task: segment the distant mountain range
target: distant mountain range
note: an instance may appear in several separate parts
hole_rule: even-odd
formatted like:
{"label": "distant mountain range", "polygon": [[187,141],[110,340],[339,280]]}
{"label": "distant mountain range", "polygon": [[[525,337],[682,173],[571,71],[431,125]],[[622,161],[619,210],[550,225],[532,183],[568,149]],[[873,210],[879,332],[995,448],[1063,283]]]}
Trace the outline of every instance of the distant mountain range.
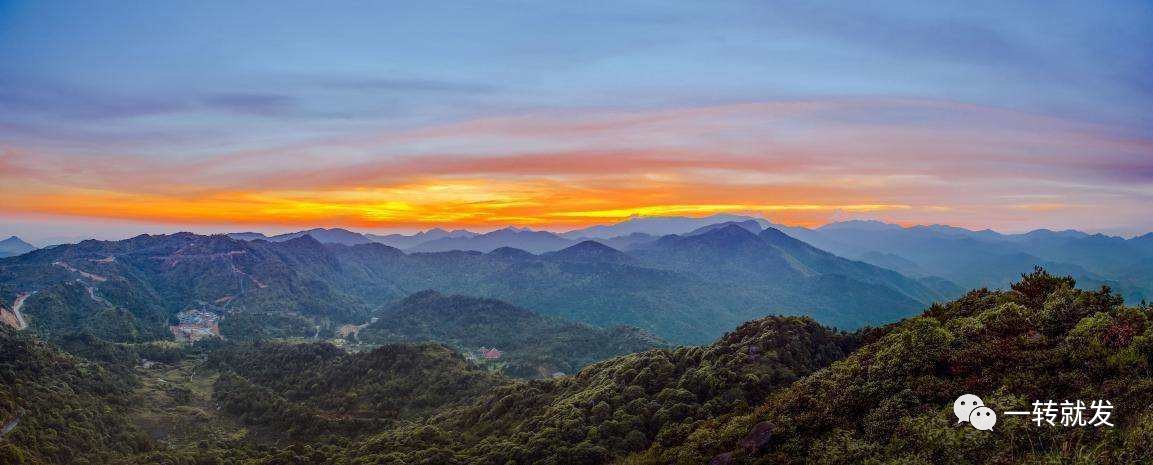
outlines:
{"label": "distant mountain range", "polygon": [[1074,277],[1085,287],[1111,286],[1133,304],[1153,296],[1153,233],[1130,239],[1071,230],[1055,231],[1042,229],[1020,234],[1002,234],[987,229],[978,231],[942,225],[904,227],[884,222],[855,220],[833,223],[817,228],[792,227],[774,224],[762,218],[723,214],[700,218],[668,217],[637,217],[612,225],[595,226],[559,234],[516,228],[508,228],[484,234],[436,229],[414,235],[366,236],[351,241],[320,238],[321,242],[352,244],[376,239],[409,252],[434,252],[455,250],[489,252],[504,247],[515,248],[538,254],[559,250],[590,239],[624,252],[643,248],[670,234],[692,236],[733,224],[753,232],[771,227],[820,249],[844,257],[900,272],[945,295],[954,296],[963,289],[986,287],[1002,288],[1037,266]]}
{"label": "distant mountain range", "polygon": [[230,237],[243,240],[264,240],[279,242],[308,234],[322,243],[352,245],[375,242],[411,252],[473,251],[490,252],[502,247],[511,247],[535,253],[541,253],[559,250],[582,241],[591,239],[622,250],[637,245],[653,241],[664,235],[689,233],[696,230],[734,222],[759,224],[761,228],[775,225],[763,219],[731,214],[719,214],[700,218],[678,217],[637,217],[612,225],[602,225],[560,233],[533,230],[526,228],[508,227],[485,233],[479,233],[461,229],[451,231],[440,228],[434,228],[409,235],[401,234],[378,235],[369,233],[363,234],[339,228],[326,229],[320,228],[272,236],[254,232],[230,233]]}
{"label": "distant mountain range", "polygon": [[479,234],[465,230],[454,230],[450,231],[439,228],[434,228],[426,231],[422,231],[412,235],[394,234],[385,235],[365,234],[364,236],[373,241],[400,249],[406,249],[420,245],[427,242],[442,239],[471,238]]}
{"label": "distant mountain range", "polygon": [[755,233],[770,227],[832,254],[899,272],[946,296],[956,296],[962,289],[986,287],[1002,288],[1037,265],[1056,273],[1074,276],[1084,287],[1111,286],[1132,303],[1153,297],[1153,233],[1131,239],[1073,231],[1037,230],[1022,234],[1002,234],[987,229],[978,231],[942,225],[904,227],[878,221],[855,220],[833,223],[817,228],[792,227],[774,224],[764,218],[727,214],[720,214],[701,218],[673,217],[637,217],[612,225],[600,225],[559,234],[518,228],[507,228],[483,234],[462,230],[448,231],[437,228],[411,235],[364,235],[340,229],[306,231],[267,238],[257,233],[230,234],[234,238],[278,241],[308,233],[322,242],[350,245],[378,242],[409,252],[477,251],[486,253],[502,248],[513,248],[537,254],[557,251],[585,240],[592,240],[624,252],[647,247],[666,235],[696,235],[733,224]]}
{"label": "distant mountain range", "polygon": [[323,243],[350,245],[366,244],[376,242],[365,235],[340,228],[333,228],[329,229],[321,228],[314,229],[271,236],[266,236],[261,233],[252,232],[232,233],[228,234],[229,237],[236,239],[249,241],[256,240],[265,240],[273,242],[282,242],[298,238],[304,236],[309,236]]}
{"label": "distant mountain range", "polygon": [[[220,323],[223,334],[243,338],[255,334],[308,335],[313,328],[362,323],[378,309],[423,289],[497,299],[547,315],[604,327],[631,325],[676,343],[706,342],[743,321],[769,314],[806,314],[828,324],[846,328],[895,321],[945,295],[930,287],[886,269],[847,260],[818,250],[771,228],[755,234],[737,224],[684,236],[671,235],[625,252],[588,240],[542,255],[502,246],[487,253],[458,251],[408,253],[377,243],[354,244],[323,243],[314,236],[343,240],[348,234],[312,231],[289,239],[241,240],[224,235],[202,236],[189,233],[139,237],[117,242],[87,241],[0,260],[0,295],[7,300],[18,293],[39,291],[27,299],[24,312],[35,330],[56,335],[81,326],[109,340],[141,340],[165,336],[165,323],[175,312],[201,306],[230,314]],[[537,237],[533,232],[509,229],[490,233],[487,237]]]}
{"label": "distant mountain range", "polygon": [[1072,231],[1037,230],[1022,234],[1002,234],[988,230],[977,231],[941,225],[905,227],[873,221],[852,221],[832,224],[813,229],[784,228],[788,234],[829,252],[892,269],[912,277],[934,277],[944,279],[962,288],[996,287],[1003,288],[1038,265],[1054,273],[1073,276],[1085,288],[1110,285],[1133,304],[1153,296],[1153,236],[1148,234],[1130,239]]}
{"label": "distant mountain range", "polygon": [[554,233],[509,227],[483,234],[469,236],[465,235],[460,235],[453,237],[443,237],[419,244],[406,250],[413,252],[441,252],[458,250],[488,252],[503,247],[513,247],[533,253],[539,253],[557,250],[572,245],[575,241],[563,238]]}
{"label": "distant mountain range", "polygon": [[[483,234],[460,231],[432,230],[413,235],[370,236],[343,229],[317,229],[273,236],[255,233],[203,236],[188,233],[56,246],[0,261],[0,302],[12,302],[17,294],[40,291],[26,298],[25,313],[34,328],[53,333],[80,326],[93,328],[114,341],[164,337],[164,322],[180,309],[205,305],[240,311],[220,329],[227,334],[304,334],[346,323],[361,324],[377,310],[421,290],[498,299],[543,314],[599,326],[632,325],[676,343],[702,343],[741,322],[768,314],[806,314],[825,324],[846,328],[895,321],[935,301],[959,296],[966,288],[1003,287],[1036,266],[1075,277],[1082,287],[1110,286],[1134,304],[1153,295],[1153,234],[1130,239],[1078,232],[1039,230],[1024,234],[1004,234],[944,226],[905,227],[873,221],[847,221],[816,228],[782,227],[760,218],[725,215],[704,218],[634,218],[614,226],[595,227],[561,234],[510,227]],[[381,244],[378,239],[408,246],[405,250]]]}
{"label": "distant mountain range", "polygon": [[709,216],[696,218],[692,217],[634,217],[616,224],[608,225],[599,225],[567,232],[562,234],[563,237],[574,239],[609,239],[638,233],[656,237],[673,234],[683,234],[706,226],[729,222],[756,221],[763,222],[763,227],[771,224],[763,219],[740,215],[726,214],[717,214]]}
{"label": "distant mountain range", "polygon": [[0,258],[14,256],[23,254],[37,249],[36,247],[24,241],[15,235],[1,241],[0,242]]}

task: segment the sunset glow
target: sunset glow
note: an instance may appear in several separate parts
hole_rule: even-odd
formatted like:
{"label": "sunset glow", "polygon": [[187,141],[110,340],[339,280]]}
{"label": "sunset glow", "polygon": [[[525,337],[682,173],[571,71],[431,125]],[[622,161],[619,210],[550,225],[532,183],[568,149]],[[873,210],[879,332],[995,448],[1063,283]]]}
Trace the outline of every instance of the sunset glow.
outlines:
{"label": "sunset glow", "polygon": [[[394,37],[386,24],[348,28],[343,41],[311,44],[318,51],[289,58],[275,38],[250,38],[243,49],[224,46],[244,30],[214,25],[208,37],[174,37],[160,42],[125,24],[145,17],[176,29],[201,20],[195,15],[150,16],[147,10],[106,18],[102,27],[67,21],[78,12],[30,3],[0,9],[13,26],[0,31],[0,78],[0,204],[12,229],[34,237],[45,220],[54,224],[133,221],[158,231],[351,227],[380,231],[451,227],[488,229],[511,225],[561,230],[641,216],[750,213],[784,224],[812,226],[852,218],[875,218],[903,224],[939,223],[1013,231],[1049,226],[1128,234],[1153,228],[1153,134],[1147,109],[1153,102],[1147,88],[1099,82],[1146,80],[1149,61],[1112,37],[1095,35],[1097,16],[1083,15],[1084,24],[1061,24],[1071,38],[1065,42],[1038,31],[1050,26],[1045,18],[1026,14],[1017,23],[983,18],[981,31],[940,26],[958,19],[918,17],[924,27],[893,32],[901,43],[957,43],[956,48],[893,47],[888,37],[863,25],[852,37],[831,26],[848,20],[781,8],[778,13],[797,22],[747,19],[733,11],[689,12],[698,19],[674,27],[638,18],[604,25],[609,45],[587,40],[578,20],[548,22],[574,36],[531,30],[537,10],[485,18],[505,32],[463,30],[451,38],[430,38],[418,18],[397,26],[414,29]],[[305,27],[348,23],[346,15],[315,11]],[[679,37],[683,31],[711,31],[729,24],[715,44]],[[907,12],[895,6],[874,11],[842,11],[845,16],[900,17]],[[800,57],[807,55],[857,68],[840,74]],[[164,56],[189,56],[177,79]],[[641,39],[639,29],[671,40],[653,45]],[[293,25],[302,18],[278,11],[276,20]],[[999,47],[964,48],[997,37]],[[749,48],[737,44],[779,44],[795,48]],[[918,40],[933,34],[956,35],[956,40]],[[660,80],[641,70],[665,70]],[[542,50],[522,50],[523,43],[537,43]],[[1111,59],[1091,51],[1118,50]],[[96,68],[111,70],[103,77],[90,76]],[[636,68],[618,66],[627,57]]]}

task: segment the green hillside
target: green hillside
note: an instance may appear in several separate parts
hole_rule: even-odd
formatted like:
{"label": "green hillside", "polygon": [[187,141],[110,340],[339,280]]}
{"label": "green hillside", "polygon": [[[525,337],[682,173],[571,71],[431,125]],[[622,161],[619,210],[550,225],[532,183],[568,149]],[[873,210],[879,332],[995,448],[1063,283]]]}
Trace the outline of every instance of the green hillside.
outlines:
{"label": "green hillside", "polygon": [[424,291],[412,295],[376,315],[373,322],[357,332],[357,341],[372,343],[436,341],[451,345],[459,350],[475,353],[481,348],[498,348],[503,354],[495,362],[503,366],[504,373],[521,377],[545,377],[557,372],[574,373],[582,367],[593,362],[666,345],[663,341],[634,328],[624,327],[605,329],[549,317],[493,299],[482,299],[458,295],[448,296],[432,291]]}
{"label": "green hillside", "polygon": [[[542,380],[519,380],[486,373],[462,358],[456,351],[437,344],[387,345],[373,351],[349,354],[327,344],[207,343],[175,350],[154,344],[111,344],[89,336],[61,338],[71,356],[24,333],[3,329],[3,415],[24,417],[0,445],[10,463],[46,463],[295,464],[582,464],[973,463],[1149,463],[1153,428],[1153,309],[1126,306],[1110,290],[1078,291],[1073,280],[1036,271],[1004,291],[974,290],[956,301],[932,306],[921,315],[888,326],[849,333],[834,331],[801,317],[769,317],[745,323],[708,346],[648,350],[595,363],[568,377]],[[996,411],[1027,410],[1035,399],[1110,400],[1113,427],[1037,427],[1026,417],[1001,416],[993,432],[956,424],[951,402],[962,393],[975,393]],[[144,359],[163,361],[154,368],[139,367]],[[454,300],[426,292],[424,298]]]}
{"label": "green hillside", "polygon": [[110,463],[118,458],[129,457],[149,449],[152,445],[148,437],[128,420],[129,396],[137,382],[135,377],[94,362],[68,354],[25,333],[0,325],[0,427],[12,426],[0,440],[0,464],[57,464]]}
{"label": "green hillside", "polygon": [[244,423],[273,429],[298,439],[329,435],[350,436],[382,428],[394,420],[420,417],[446,405],[469,400],[497,383],[501,378],[476,370],[451,349],[435,344],[407,345],[385,345],[369,352],[348,354],[328,344],[269,344],[229,346],[212,353],[208,365],[223,374],[214,385],[214,398],[225,412],[241,419]]}
{"label": "green hillside", "polygon": [[[887,328],[885,335],[829,367],[775,394],[753,412],[696,429],[681,442],[658,446],[625,462],[631,464],[704,463],[726,464],[813,463],[1149,463],[1153,458],[1153,412],[1148,407],[1153,404],[1153,313],[1149,307],[1127,307],[1111,292],[1074,290],[1074,280],[1037,272],[1023,278],[1007,292],[973,291],[957,301],[932,307],[921,316]],[[1036,426],[1025,417],[1000,417],[993,433],[955,425],[951,402],[963,393],[975,393],[996,410],[1030,410],[1033,400],[1111,400],[1114,427]]]}
{"label": "green hillside", "polygon": [[444,411],[424,421],[384,432],[341,454],[345,460],[388,464],[417,463],[474,464],[539,463],[566,464],[592,464],[605,463],[661,441],[675,440],[700,425],[745,412],[765,399],[771,392],[844,356],[856,345],[856,337],[828,330],[805,318],[775,317],[747,323],[710,346],[648,351],[594,364],[572,377],[546,381],[520,381],[500,386],[467,405]]}

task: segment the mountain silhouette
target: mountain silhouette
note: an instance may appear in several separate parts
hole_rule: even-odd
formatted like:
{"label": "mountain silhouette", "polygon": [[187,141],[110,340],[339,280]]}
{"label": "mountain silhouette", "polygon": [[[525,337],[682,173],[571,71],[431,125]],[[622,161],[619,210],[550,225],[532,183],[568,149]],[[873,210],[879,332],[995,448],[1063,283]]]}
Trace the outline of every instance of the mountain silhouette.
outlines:
{"label": "mountain silhouette", "polygon": [[36,247],[24,241],[16,236],[12,236],[0,242],[0,258],[19,255],[30,252],[37,249]]}
{"label": "mountain silhouette", "polygon": [[553,233],[544,231],[535,231],[509,227],[474,236],[458,237],[446,237],[424,242],[407,250],[415,252],[438,252],[454,250],[488,252],[501,247],[511,247],[520,249],[533,253],[539,253],[558,250],[576,242],[561,237]]}
{"label": "mountain silhouette", "polygon": [[441,228],[434,228],[409,235],[399,234],[380,235],[370,234],[364,235],[373,241],[401,249],[408,249],[430,241],[446,238],[464,238],[476,236],[477,233],[461,229],[449,231]]}
{"label": "mountain silhouette", "polygon": [[580,262],[619,263],[621,264],[632,263],[636,261],[634,258],[620,251],[602,243],[590,240],[586,240],[558,251],[543,254],[541,257],[557,261]]}

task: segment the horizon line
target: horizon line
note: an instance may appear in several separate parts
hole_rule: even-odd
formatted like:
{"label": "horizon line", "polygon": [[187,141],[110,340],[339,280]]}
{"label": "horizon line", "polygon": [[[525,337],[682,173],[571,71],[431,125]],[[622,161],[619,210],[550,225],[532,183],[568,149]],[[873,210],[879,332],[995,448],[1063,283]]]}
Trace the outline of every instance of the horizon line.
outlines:
{"label": "horizon line", "polygon": [[[636,214],[615,222],[597,223],[577,228],[565,229],[553,227],[535,227],[510,223],[497,227],[484,226],[479,228],[466,226],[434,225],[420,229],[398,228],[366,228],[336,224],[322,225],[300,225],[300,229],[230,228],[226,225],[210,225],[206,228],[188,228],[182,227],[164,228],[164,223],[142,222],[141,232],[120,234],[69,235],[65,232],[57,235],[45,235],[38,239],[29,240],[17,233],[0,233],[0,237],[14,237],[40,248],[75,243],[90,239],[101,241],[116,241],[144,235],[168,235],[186,233],[208,236],[247,233],[255,233],[270,237],[319,229],[328,230],[342,230],[358,234],[387,235],[399,234],[409,236],[437,229],[448,231],[465,231],[478,234],[485,234],[509,228],[528,231],[547,232],[561,236],[596,227],[610,227],[638,219],[685,219],[700,220],[720,216],[746,217],[750,220],[765,220],[774,228],[784,227],[817,230],[831,225],[850,223],[875,223],[907,229],[940,227],[960,229],[974,233],[989,232],[1004,236],[1023,235],[1038,231],[1063,232],[1077,232],[1082,234],[1121,238],[1126,240],[1153,234],[1153,230],[1126,234],[1090,229],[1042,227],[1018,231],[1005,231],[987,227],[979,229],[972,227],[937,222],[933,223],[899,222],[873,218],[852,218],[825,222],[819,225],[804,225],[781,223],[757,214],[719,212],[703,216],[681,215],[650,215]],[[741,220],[719,220],[713,224]],[[50,239],[76,239],[69,241],[54,241]]]}

